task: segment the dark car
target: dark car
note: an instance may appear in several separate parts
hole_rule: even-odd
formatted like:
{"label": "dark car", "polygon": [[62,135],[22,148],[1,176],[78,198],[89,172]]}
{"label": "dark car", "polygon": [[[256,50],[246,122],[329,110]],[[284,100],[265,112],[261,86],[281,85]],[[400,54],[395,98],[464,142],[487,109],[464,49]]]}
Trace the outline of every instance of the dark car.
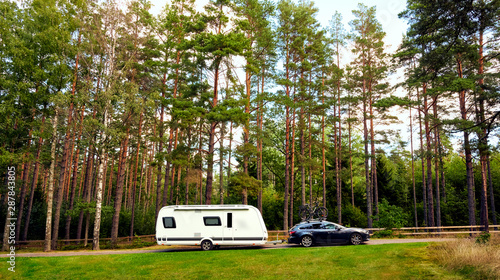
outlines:
{"label": "dark car", "polygon": [[357,245],[365,241],[368,241],[370,236],[367,230],[356,228],[347,228],[331,222],[325,221],[310,221],[306,222],[303,222],[296,225],[289,231],[289,235],[288,244],[301,244],[305,247],[309,247],[315,244],[349,243],[353,245]]}

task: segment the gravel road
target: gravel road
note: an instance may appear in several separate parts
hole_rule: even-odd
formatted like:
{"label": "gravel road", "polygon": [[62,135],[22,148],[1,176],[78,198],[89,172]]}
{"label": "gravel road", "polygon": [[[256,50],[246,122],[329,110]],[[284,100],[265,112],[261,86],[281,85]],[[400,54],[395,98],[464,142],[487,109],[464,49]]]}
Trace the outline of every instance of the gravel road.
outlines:
{"label": "gravel road", "polygon": [[[87,251],[77,251],[55,252],[18,253],[16,253],[16,257],[48,257],[71,256],[94,255],[132,254],[143,253],[175,252],[192,251],[197,251],[202,250],[197,246],[154,246],[147,249],[113,250]],[[428,238],[426,239],[374,239],[364,243],[366,245],[379,245],[386,244],[405,243],[428,242],[442,242],[455,240],[452,238]],[[249,246],[229,247],[222,247],[218,250],[250,249],[278,249],[298,247],[298,245],[280,244],[274,245],[270,244],[270,245],[247,247]],[[0,257],[8,257],[7,254],[1,254]],[[333,245],[336,246],[345,246],[343,245]]]}

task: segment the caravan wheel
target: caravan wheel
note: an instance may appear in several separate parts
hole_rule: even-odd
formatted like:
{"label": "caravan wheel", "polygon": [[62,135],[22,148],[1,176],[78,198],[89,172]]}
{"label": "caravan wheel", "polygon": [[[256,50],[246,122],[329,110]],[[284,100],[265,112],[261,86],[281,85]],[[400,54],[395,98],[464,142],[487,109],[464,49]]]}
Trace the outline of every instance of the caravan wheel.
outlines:
{"label": "caravan wheel", "polygon": [[201,243],[201,249],[204,251],[208,251],[212,249],[213,247],[213,245],[211,241],[209,240],[203,240]]}

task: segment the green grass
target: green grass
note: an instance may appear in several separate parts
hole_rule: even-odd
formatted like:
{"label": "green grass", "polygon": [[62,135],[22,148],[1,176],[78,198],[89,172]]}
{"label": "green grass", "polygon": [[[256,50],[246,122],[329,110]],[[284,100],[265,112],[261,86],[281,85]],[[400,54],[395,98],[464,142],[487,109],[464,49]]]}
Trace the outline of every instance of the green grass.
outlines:
{"label": "green grass", "polygon": [[16,273],[8,272],[5,257],[0,260],[4,264],[0,274],[0,279],[257,279],[425,279],[462,279],[460,275],[447,271],[431,261],[428,254],[427,243],[402,244],[318,247],[308,248],[297,247],[286,249],[261,250],[257,249],[227,249],[204,252],[195,251],[93,256],[16,258]]}

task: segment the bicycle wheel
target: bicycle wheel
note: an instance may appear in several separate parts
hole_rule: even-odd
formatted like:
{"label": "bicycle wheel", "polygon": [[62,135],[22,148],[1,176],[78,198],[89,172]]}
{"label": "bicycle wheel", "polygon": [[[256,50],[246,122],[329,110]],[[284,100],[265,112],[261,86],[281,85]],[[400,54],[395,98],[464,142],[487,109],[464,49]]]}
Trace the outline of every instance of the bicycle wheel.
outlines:
{"label": "bicycle wheel", "polygon": [[309,217],[309,210],[307,205],[303,205],[305,206],[300,206],[299,209],[299,216],[303,222],[304,221]]}
{"label": "bicycle wheel", "polygon": [[328,215],[328,209],[325,207],[321,207],[317,208],[316,212],[319,219],[326,219]]}

